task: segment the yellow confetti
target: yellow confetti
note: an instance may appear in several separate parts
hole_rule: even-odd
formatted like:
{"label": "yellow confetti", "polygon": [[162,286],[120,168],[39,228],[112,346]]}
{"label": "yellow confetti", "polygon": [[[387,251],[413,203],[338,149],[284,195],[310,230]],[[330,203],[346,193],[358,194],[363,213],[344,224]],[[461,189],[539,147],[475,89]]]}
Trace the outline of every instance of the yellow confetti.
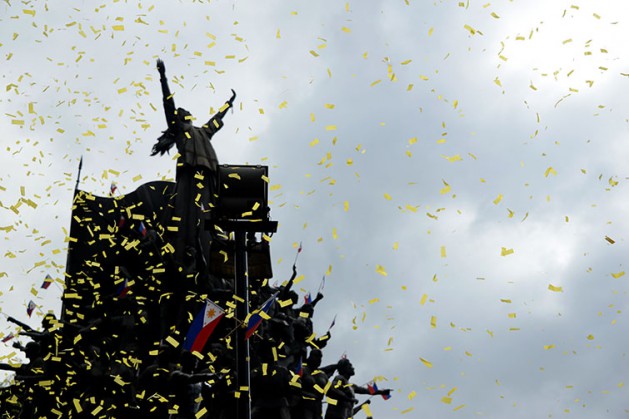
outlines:
{"label": "yellow confetti", "polygon": [[311,148],[312,147],[318,144],[319,143],[319,139],[318,138],[314,138],[309,144]]}
{"label": "yellow confetti", "polygon": [[420,357],[419,360],[420,358],[420,360],[426,367],[431,368],[433,367],[432,363],[429,361],[425,359]]}
{"label": "yellow confetti", "polygon": [[508,249],[504,247],[502,247],[501,250],[501,256],[506,256],[514,253],[514,250],[512,249]]}
{"label": "yellow confetti", "polygon": [[420,301],[420,305],[424,306],[427,300],[428,296],[427,294],[423,294]]}
{"label": "yellow confetti", "polygon": [[376,265],[376,272],[383,276],[387,276],[388,275],[384,267],[380,265]]}
{"label": "yellow confetti", "polygon": [[548,167],[545,172],[544,175],[546,177],[550,176],[548,174],[557,175],[557,173],[552,167]]}
{"label": "yellow confetti", "polygon": [[436,328],[437,326],[437,320],[436,316],[431,316],[430,324],[432,328]]}
{"label": "yellow confetti", "polygon": [[456,154],[458,155],[451,156],[451,157],[443,155],[441,156],[450,162],[452,163],[458,161],[462,160],[460,154]]}
{"label": "yellow confetti", "polygon": [[112,29],[115,31],[124,31],[124,25],[114,25],[113,24]]}
{"label": "yellow confetti", "polygon": [[625,275],[625,271],[620,271],[622,272],[615,273],[611,273],[611,276],[616,279],[617,279]]}
{"label": "yellow confetti", "polygon": [[416,391],[413,390],[410,394],[409,392],[408,399],[411,400],[416,397],[417,394]]}
{"label": "yellow confetti", "polygon": [[370,299],[368,302],[369,304],[373,304],[379,301],[379,298],[375,297],[377,298]]}
{"label": "yellow confetti", "polygon": [[440,190],[440,194],[442,194],[442,195],[447,193],[450,192],[451,188],[449,184],[444,180],[442,180],[444,187]]}
{"label": "yellow confetti", "polygon": [[562,287],[558,286],[555,286],[551,284],[549,284],[548,287],[548,289],[554,292],[563,292],[563,291]]}
{"label": "yellow confetti", "polygon": [[605,240],[609,242],[610,244],[614,244],[616,242],[613,239],[607,236],[605,236]]}
{"label": "yellow confetti", "polygon": [[503,199],[503,195],[502,194],[498,194],[497,198],[494,200],[493,201],[494,205],[498,205],[502,200]]}
{"label": "yellow confetti", "polygon": [[544,350],[549,350],[555,348],[555,345],[553,344],[549,344],[551,345],[544,345]]}
{"label": "yellow confetti", "polygon": [[440,252],[440,256],[443,258],[446,258],[447,257],[446,252],[446,248],[445,246],[441,246]]}
{"label": "yellow confetti", "polygon": [[391,200],[392,198],[388,193],[384,193],[384,198],[387,200]]}

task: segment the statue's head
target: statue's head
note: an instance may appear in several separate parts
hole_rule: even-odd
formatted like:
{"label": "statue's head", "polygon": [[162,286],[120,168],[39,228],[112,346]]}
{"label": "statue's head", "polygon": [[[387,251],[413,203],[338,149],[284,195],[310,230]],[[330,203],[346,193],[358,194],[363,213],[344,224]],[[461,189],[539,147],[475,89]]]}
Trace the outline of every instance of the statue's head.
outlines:
{"label": "statue's head", "polygon": [[179,121],[185,124],[192,124],[192,114],[187,110],[183,108],[177,108],[176,113],[176,115]]}
{"label": "statue's head", "polygon": [[307,363],[310,368],[314,369],[318,368],[321,364],[322,360],[322,351],[318,349],[312,349],[307,360]]}
{"label": "statue's head", "polygon": [[41,352],[41,346],[39,343],[31,341],[26,344],[25,349],[26,356],[31,360],[40,356]]}
{"label": "statue's head", "polygon": [[314,307],[312,306],[313,305],[308,303],[306,304],[305,304],[299,309],[300,313],[305,313],[303,314],[307,317],[305,318],[312,318],[314,313]]}
{"label": "statue's head", "polygon": [[291,301],[293,305],[297,303],[299,301],[299,297],[297,293],[296,292],[291,290],[290,292],[289,290],[288,296]]}
{"label": "statue's head", "polygon": [[348,378],[354,375],[355,371],[353,366],[351,362],[346,358],[342,358],[337,364],[337,369],[340,374]]}

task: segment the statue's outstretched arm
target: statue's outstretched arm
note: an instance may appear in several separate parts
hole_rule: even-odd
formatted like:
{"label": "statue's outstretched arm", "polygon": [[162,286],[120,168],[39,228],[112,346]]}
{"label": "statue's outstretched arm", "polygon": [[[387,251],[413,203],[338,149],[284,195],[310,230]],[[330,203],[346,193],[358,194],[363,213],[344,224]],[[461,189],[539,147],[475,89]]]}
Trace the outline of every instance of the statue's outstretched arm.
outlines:
{"label": "statue's outstretched arm", "polygon": [[212,132],[216,132],[223,126],[222,119],[226,115],[227,111],[231,108],[236,97],[236,93],[232,88],[232,95],[219,110],[204,126],[204,127]]}
{"label": "statue's outstretched arm", "polygon": [[161,59],[157,59],[157,68],[160,74],[160,81],[162,90],[163,98],[163,102],[166,119],[169,127],[174,124],[176,120],[175,109],[175,105],[173,96],[170,91],[167,79],[165,73],[165,64]]}

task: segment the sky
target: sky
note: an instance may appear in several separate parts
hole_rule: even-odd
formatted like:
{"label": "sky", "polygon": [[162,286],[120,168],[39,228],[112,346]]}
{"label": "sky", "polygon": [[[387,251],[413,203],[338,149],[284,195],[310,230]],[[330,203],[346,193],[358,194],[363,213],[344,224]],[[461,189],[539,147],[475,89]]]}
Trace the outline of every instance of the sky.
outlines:
{"label": "sky", "polygon": [[[37,328],[45,311],[59,313],[72,197],[80,157],[84,160],[79,187],[105,197],[114,181],[122,195],[153,179],[174,179],[173,156],[149,157],[150,149],[165,125],[155,61],[163,58],[176,102],[204,122],[236,91],[236,106],[212,141],[221,163],[269,165],[271,216],[280,225],[270,244],[275,281],[287,280],[299,245],[300,293],[315,292],[325,274],[325,297],[315,312],[315,330],[322,335],[337,315],[330,344],[324,349],[324,363],[334,363],[345,353],[356,366],[355,384],[365,384],[377,377],[379,387],[394,389],[391,400],[372,399],[373,417],[516,417],[624,417],[629,412],[626,350],[628,278],[626,274],[629,140],[629,60],[625,45],[629,35],[623,0],[517,1],[237,1],[4,1],[0,6],[1,111],[0,218],[0,305],[3,311]],[[0,344],[0,358],[19,357],[9,345]],[[57,280],[47,291],[38,288],[48,273]],[[26,316],[26,305],[31,298],[39,305],[31,319]],[[16,330],[0,317],[0,336]]]}

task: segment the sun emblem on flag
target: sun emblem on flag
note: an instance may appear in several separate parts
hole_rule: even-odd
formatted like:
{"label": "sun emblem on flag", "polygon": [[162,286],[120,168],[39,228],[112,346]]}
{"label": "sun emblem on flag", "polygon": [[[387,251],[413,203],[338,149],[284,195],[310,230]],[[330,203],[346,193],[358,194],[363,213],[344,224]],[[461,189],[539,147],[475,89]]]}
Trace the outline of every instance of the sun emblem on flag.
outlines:
{"label": "sun emblem on flag", "polygon": [[207,313],[207,318],[213,318],[215,314],[215,312],[214,308],[210,308]]}

